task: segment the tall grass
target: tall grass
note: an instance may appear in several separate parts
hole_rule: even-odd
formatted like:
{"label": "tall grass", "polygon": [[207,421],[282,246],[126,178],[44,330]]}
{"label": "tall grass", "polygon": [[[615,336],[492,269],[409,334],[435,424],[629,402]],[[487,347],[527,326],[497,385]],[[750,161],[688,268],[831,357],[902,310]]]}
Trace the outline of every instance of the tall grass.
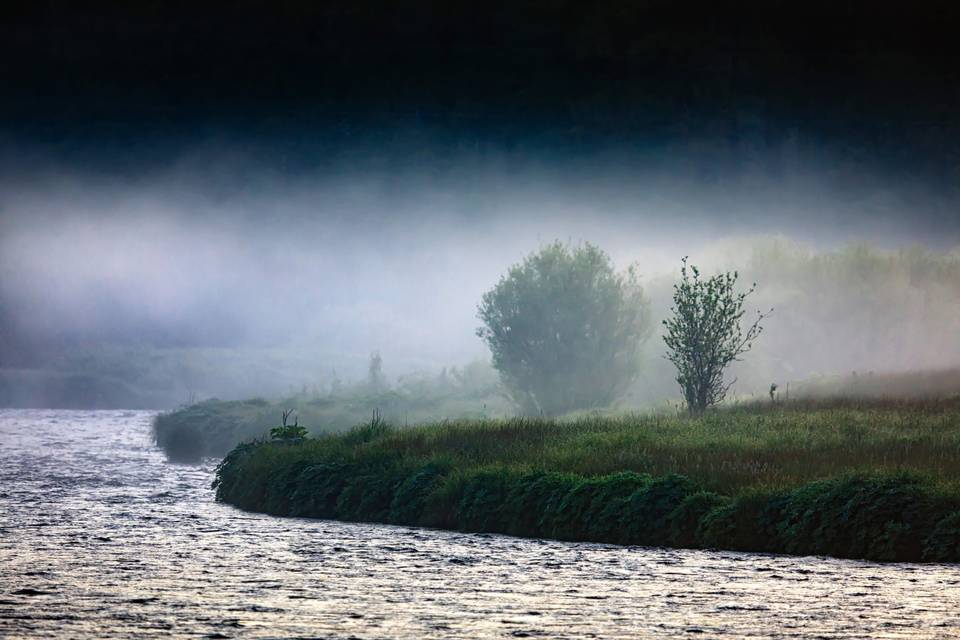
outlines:
{"label": "tall grass", "polygon": [[851,401],[831,400],[728,408],[697,418],[658,415],[590,416],[559,420],[535,419],[461,420],[398,429],[376,424],[294,445],[259,442],[239,446],[226,457],[217,472],[218,498],[244,508],[279,514],[413,524],[575,540],[827,554],[883,560],[960,560],[960,401]]}
{"label": "tall grass", "polygon": [[805,401],[772,406],[758,404],[713,411],[702,417],[631,414],[619,416],[586,416],[557,420],[526,418],[451,421],[390,431],[365,446],[364,452],[378,450],[405,458],[420,459],[443,456],[459,467],[495,465],[592,475],[629,471],[654,474],[682,473],[711,490],[734,494],[752,487],[791,487],[811,480],[851,472],[915,472],[947,481],[960,481],[960,400],[900,401]]}

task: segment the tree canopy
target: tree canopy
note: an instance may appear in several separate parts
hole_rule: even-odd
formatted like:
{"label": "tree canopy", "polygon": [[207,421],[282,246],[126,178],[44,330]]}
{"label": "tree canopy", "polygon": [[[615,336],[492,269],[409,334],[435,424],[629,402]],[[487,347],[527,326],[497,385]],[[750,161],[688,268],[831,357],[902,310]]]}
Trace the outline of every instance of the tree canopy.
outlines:
{"label": "tree canopy", "polygon": [[762,332],[761,320],[766,316],[760,312],[754,322],[744,331],[741,327],[741,320],[745,313],[744,302],[747,296],[754,291],[756,284],[745,292],[735,293],[738,271],[728,272],[702,279],[698,267],[687,264],[687,257],[682,259],[681,278],[674,288],[672,315],[663,321],[665,332],[664,338],[668,351],[667,357],[677,368],[677,381],[683,390],[688,409],[693,414],[703,413],[706,408],[723,400],[730,386],[724,379],[724,369],[751,348],[753,342]]}
{"label": "tree canopy", "polygon": [[572,248],[555,241],[512,267],[491,290],[484,294],[478,310],[478,317],[485,324],[476,332],[488,345],[506,391],[523,413],[555,415],[574,410],[608,406],[620,398],[639,373],[641,348],[650,333],[649,305],[632,267],[623,273],[616,273],[608,255],[596,246],[588,244]]}

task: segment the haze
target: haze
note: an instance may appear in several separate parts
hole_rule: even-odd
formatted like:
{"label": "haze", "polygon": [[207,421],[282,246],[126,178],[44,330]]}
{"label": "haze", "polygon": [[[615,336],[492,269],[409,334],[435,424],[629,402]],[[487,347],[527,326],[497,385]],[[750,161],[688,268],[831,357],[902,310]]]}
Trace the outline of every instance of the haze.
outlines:
{"label": "haze", "polygon": [[[791,252],[833,252],[858,243],[888,252],[909,247],[945,255],[960,243],[955,193],[892,183],[889,175],[836,173],[840,161],[819,150],[820,166],[786,144],[763,159],[720,167],[704,178],[695,157],[610,154],[551,163],[476,154],[374,170],[314,170],[282,175],[229,147],[185,154],[164,168],[120,177],[41,163],[8,174],[2,185],[2,246],[3,368],[9,371],[57,367],[67,353],[96,354],[119,348],[157,350],[183,358],[193,350],[216,348],[219,360],[231,351],[270,350],[273,364],[246,371],[243,383],[227,370],[169,394],[158,402],[173,404],[178,394],[237,396],[285,392],[294,385],[323,386],[335,375],[349,379],[363,376],[370,353],[380,351],[389,377],[487,358],[475,334],[477,301],[510,265],[552,239],[599,244],[622,267],[636,261],[660,317],[666,310],[670,278],[684,255],[709,268],[749,268],[752,254],[777,242]],[[872,353],[849,354],[850,332],[871,337],[879,328],[835,324],[814,355],[795,349],[803,340],[777,331],[798,321],[775,313],[765,359],[782,361],[777,378],[880,368],[886,370],[949,367],[959,362],[952,317],[931,317],[928,308],[918,307]],[[753,269],[748,274],[760,284],[756,304],[776,301],[778,283]],[[960,288],[942,285],[931,305],[957,303]],[[658,337],[646,346],[652,361],[663,351]],[[656,381],[657,395],[669,394],[669,371],[666,384]],[[933,283],[918,281],[910,285],[926,292]],[[853,288],[849,304],[862,304]]]}

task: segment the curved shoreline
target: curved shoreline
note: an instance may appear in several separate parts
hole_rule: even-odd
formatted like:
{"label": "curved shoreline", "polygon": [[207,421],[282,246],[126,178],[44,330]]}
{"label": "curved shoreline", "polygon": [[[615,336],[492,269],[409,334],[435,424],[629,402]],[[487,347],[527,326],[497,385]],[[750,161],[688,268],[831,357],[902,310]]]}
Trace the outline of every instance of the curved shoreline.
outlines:
{"label": "curved shoreline", "polygon": [[[219,465],[215,482],[218,500],[243,509],[277,515],[416,526],[559,540],[682,548],[702,548],[903,562],[960,562],[960,497],[954,488],[913,473],[848,473],[783,489],[748,488],[730,496],[708,490],[691,478],[672,473],[655,476],[628,471],[593,475],[500,464],[464,465],[435,444],[420,442],[422,456],[399,450],[394,440],[402,436],[387,427],[372,425],[342,435],[297,443],[256,442],[239,445]],[[438,427],[422,427],[419,436],[436,436]]]}

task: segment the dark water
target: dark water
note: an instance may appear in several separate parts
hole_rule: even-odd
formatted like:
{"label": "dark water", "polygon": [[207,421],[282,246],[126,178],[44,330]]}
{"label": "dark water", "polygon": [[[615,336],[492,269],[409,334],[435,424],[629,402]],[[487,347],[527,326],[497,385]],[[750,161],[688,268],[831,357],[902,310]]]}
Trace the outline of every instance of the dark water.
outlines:
{"label": "dark water", "polygon": [[267,517],[245,513],[214,503],[209,487],[212,463],[199,468],[169,465],[150,442],[148,412],[0,411],[0,637],[98,638],[121,636],[422,638],[510,637],[770,637],[879,638],[960,637],[960,566],[881,565],[825,559],[615,547]]}

